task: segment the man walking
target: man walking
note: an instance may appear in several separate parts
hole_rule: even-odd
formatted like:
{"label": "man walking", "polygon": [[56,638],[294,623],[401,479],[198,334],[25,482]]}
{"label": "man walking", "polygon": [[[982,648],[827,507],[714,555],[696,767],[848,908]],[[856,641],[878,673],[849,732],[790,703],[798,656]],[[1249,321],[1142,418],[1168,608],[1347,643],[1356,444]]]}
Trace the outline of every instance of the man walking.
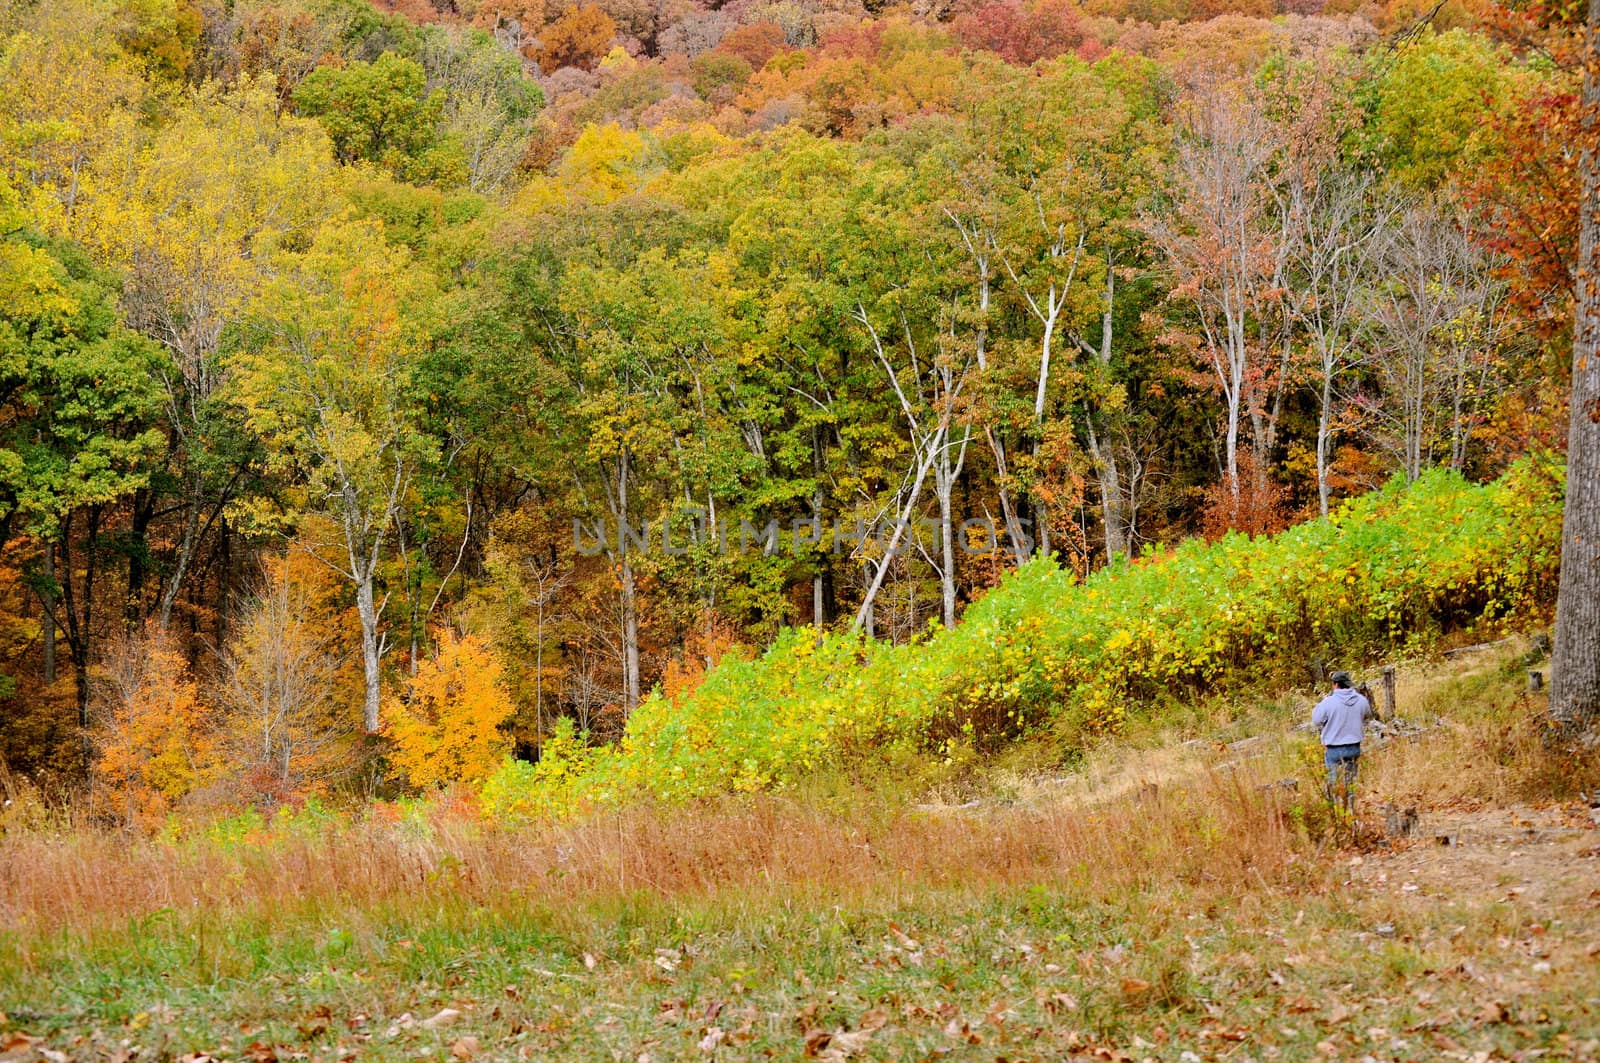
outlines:
{"label": "man walking", "polygon": [[1321,729],[1321,739],[1325,749],[1325,763],[1328,773],[1329,799],[1341,805],[1349,814],[1354,812],[1353,789],[1357,773],[1365,722],[1376,715],[1368,699],[1352,688],[1351,676],[1345,671],[1336,671],[1330,677],[1335,689],[1318,703],[1313,711],[1312,722]]}

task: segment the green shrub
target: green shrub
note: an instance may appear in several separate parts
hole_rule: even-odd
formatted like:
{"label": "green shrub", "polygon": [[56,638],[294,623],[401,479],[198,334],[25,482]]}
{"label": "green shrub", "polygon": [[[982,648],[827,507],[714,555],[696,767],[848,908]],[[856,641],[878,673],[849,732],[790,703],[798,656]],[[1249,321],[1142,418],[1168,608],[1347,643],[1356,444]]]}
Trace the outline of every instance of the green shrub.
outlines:
{"label": "green shrub", "polygon": [[1045,725],[1078,741],[1114,730],[1139,707],[1189,693],[1224,691],[1247,682],[1304,675],[1309,658],[1357,655],[1428,642],[1441,631],[1539,607],[1553,596],[1559,548],[1562,469],[1549,461],[1529,459],[1496,482],[1478,487],[1447,471],[1434,471],[1411,485],[1398,482],[1348,503],[1326,520],[1310,521],[1268,539],[1230,535],[1212,544],[1194,541],[1103,570],[1081,583],[1046,559],[1025,564],[969,609],[961,625],[910,645],[890,646],[847,632],[786,631],[757,659],[726,658],[695,690],[672,699],[654,693],[634,714],[619,745],[601,750],[559,746],[537,767],[508,764],[485,791],[488,808],[504,811],[558,810],[647,792],[665,798],[783,787],[820,767],[909,748],[941,755],[963,748],[992,749]]}

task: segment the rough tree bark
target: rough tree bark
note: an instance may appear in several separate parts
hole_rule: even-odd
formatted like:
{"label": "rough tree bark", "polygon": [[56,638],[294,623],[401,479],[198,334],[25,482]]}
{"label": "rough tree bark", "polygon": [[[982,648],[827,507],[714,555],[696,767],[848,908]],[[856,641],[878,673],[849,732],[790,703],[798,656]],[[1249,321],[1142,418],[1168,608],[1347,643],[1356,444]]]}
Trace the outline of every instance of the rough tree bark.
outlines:
{"label": "rough tree bark", "polygon": [[1600,144],[1600,0],[1589,0],[1582,102],[1584,137],[1580,160],[1581,190],[1579,254],[1576,273],[1574,347],[1562,556],[1552,666],[1550,715],[1557,724],[1571,728],[1593,728],[1600,719]]}

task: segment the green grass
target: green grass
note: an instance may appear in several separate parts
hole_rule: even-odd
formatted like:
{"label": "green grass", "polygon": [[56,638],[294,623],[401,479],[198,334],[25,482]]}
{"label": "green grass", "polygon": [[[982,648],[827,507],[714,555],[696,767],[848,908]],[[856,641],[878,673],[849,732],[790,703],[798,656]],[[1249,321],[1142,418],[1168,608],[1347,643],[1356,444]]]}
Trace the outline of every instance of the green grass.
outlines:
{"label": "green grass", "polygon": [[[1511,906],[1414,910],[1315,875],[1303,886],[1236,896],[1172,887],[1100,897],[1094,889],[1045,882],[981,891],[914,890],[897,897],[727,896],[687,904],[637,893],[557,912],[530,902],[495,909],[443,906],[433,910],[280,913],[273,921],[167,914],[86,939],[69,933],[1,944],[0,1005],[12,1023],[71,1053],[128,1041],[164,1058],[198,1052],[239,1057],[254,1044],[331,1059],[354,1052],[364,1059],[439,1057],[470,1036],[495,1058],[696,1058],[716,1028],[726,1056],[796,1058],[826,1048],[819,1035],[874,1027],[862,1048],[872,1058],[1058,1058],[1073,1050],[1129,1051],[1132,1058],[1233,1057],[1304,1059],[1359,1056],[1432,1060],[1455,1044],[1470,1052],[1539,1048],[1574,1059],[1600,1024],[1600,964],[1563,961],[1546,981],[1516,985],[1521,948],[1537,936]],[[447,1007],[463,1014],[438,1030],[420,1024]],[[1505,1004],[1508,1021],[1485,1021],[1490,1004]],[[1463,962],[1488,983],[1463,975]]]}

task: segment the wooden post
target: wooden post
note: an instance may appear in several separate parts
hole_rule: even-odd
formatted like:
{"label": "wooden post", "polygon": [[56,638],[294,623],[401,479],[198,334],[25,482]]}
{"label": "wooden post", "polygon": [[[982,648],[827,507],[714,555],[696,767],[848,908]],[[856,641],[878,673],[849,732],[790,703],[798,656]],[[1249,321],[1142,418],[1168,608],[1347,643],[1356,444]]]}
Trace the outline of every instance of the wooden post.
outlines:
{"label": "wooden post", "polygon": [[1396,710],[1396,670],[1394,666],[1385,666],[1382,670],[1382,681],[1384,705],[1384,719],[1393,721]]}

